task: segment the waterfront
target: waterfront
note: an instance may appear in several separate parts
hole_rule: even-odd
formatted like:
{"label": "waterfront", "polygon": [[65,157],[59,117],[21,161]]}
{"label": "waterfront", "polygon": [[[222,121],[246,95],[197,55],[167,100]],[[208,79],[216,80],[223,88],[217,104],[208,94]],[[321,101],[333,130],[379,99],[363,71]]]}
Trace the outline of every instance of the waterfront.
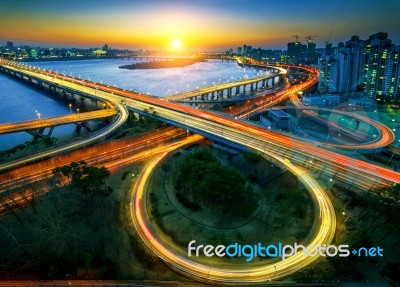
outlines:
{"label": "waterfront", "polygon": [[[33,88],[6,76],[7,75],[0,74],[0,87],[1,91],[0,118],[0,123],[8,123],[28,120],[37,119],[39,112],[41,118],[58,116],[70,113],[70,110],[68,106],[62,102],[50,97],[43,93]],[[32,136],[25,132],[19,132],[19,133],[0,135],[0,151],[7,149],[19,144],[32,140]],[[55,137],[74,135],[74,125],[68,125],[62,127],[56,128],[54,132]]]}
{"label": "waterfront", "polygon": [[262,72],[249,68],[241,67],[234,61],[209,60],[184,67],[159,69],[141,70],[129,70],[121,69],[118,67],[145,60],[147,59],[138,59],[114,59],[69,61],[39,62],[27,63],[25,64],[32,65],[51,70],[109,85],[116,86],[121,88],[155,96],[163,97],[216,84],[238,81],[242,79],[260,76]]}
{"label": "waterfront", "polygon": [[[161,97],[198,88],[215,84],[259,76],[262,72],[252,69],[239,67],[234,61],[210,60],[184,67],[150,70],[124,70],[117,67],[142,60],[122,59],[102,59],[100,60],[84,60],[43,62],[25,63],[29,65],[33,65],[43,68],[95,81]],[[0,73],[0,88],[2,92],[0,110],[0,122],[5,123],[36,119],[40,113],[40,118],[64,115],[71,112],[67,103],[60,101],[4,75]],[[32,136],[24,132],[0,136],[0,151],[31,140]],[[74,136],[75,130],[75,125],[66,125],[55,129],[53,135],[58,138],[66,138]],[[77,112],[73,107],[72,112]]]}

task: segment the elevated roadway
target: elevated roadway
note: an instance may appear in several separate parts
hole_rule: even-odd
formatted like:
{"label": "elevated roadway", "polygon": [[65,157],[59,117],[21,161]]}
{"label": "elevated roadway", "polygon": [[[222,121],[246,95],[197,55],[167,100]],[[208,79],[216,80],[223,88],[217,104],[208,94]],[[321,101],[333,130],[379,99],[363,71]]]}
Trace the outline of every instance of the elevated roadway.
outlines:
{"label": "elevated roadway", "polygon": [[[344,133],[353,138],[360,140],[368,138],[368,141],[354,144],[341,144],[321,142],[306,140],[314,145],[318,145],[346,150],[354,150],[375,151],[391,144],[395,140],[394,133],[387,127],[381,123],[364,116],[350,112],[338,110],[334,110],[334,112],[342,115],[349,116],[366,123],[370,125],[378,131],[376,137],[371,137],[361,132],[340,126],[336,123],[331,122],[321,117],[310,108],[303,105],[298,97],[298,93],[310,88],[318,82],[318,71],[313,68],[307,67],[301,67],[290,65],[281,65],[287,69],[294,68],[303,70],[309,73],[308,79],[301,83],[287,88],[285,90],[279,91],[267,97],[265,96],[249,100],[241,105],[230,107],[226,112],[230,114],[235,115],[240,118],[247,118],[263,112],[269,108],[278,104],[284,100],[290,99],[296,107],[304,108],[306,114],[312,117],[317,121],[339,132]],[[256,64],[257,67],[263,64]],[[254,64],[245,64],[251,66]]]}
{"label": "elevated roadway", "polygon": [[102,110],[73,114],[69,114],[64,116],[45,118],[13,123],[0,124],[0,134],[14,133],[24,131],[44,129],[45,128],[74,123],[79,123],[97,119],[109,118],[118,114],[114,109],[102,109]]}
{"label": "elevated roadway", "polygon": [[[128,108],[140,113],[155,117],[174,125],[188,129],[194,132],[223,143],[241,148],[253,150],[260,153],[294,173],[310,191],[318,209],[312,232],[305,243],[314,245],[323,244],[329,244],[332,240],[334,234],[336,222],[333,208],[324,191],[310,174],[296,165],[307,165],[311,161],[314,168],[331,175],[337,180],[346,181],[362,189],[368,189],[379,186],[400,183],[400,174],[396,172],[336,153],[311,144],[263,129],[250,123],[227,116],[170,102],[162,99],[158,99],[103,85],[96,83],[73,78],[46,71],[30,70],[13,63],[2,62],[3,68],[18,73],[45,81],[49,84],[65,85],[72,89],[77,89],[89,94],[94,94],[103,99],[111,100],[115,103],[119,102]],[[141,175],[133,197],[131,212],[143,239],[159,256],[177,270],[193,277],[209,282],[235,284],[239,281],[244,283],[259,282],[293,273],[314,261],[317,257],[305,257],[301,254],[294,255],[284,261],[278,262],[274,265],[250,266],[244,270],[240,269],[212,267],[208,265],[191,261],[165,247],[163,242],[158,239],[151,229],[147,228],[146,220],[141,213],[143,204],[143,193],[146,181],[155,165],[166,155],[167,151],[149,164],[148,168]]]}
{"label": "elevated roadway", "polygon": [[252,79],[245,79],[241,81],[216,85],[174,95],[163,98],[168,101],[198,103],[217,101],[225,102],[244,101],[240,98],[235,95],[246,94],[246,86],[249,86],[251,92],[268,88],[275,88],[279,83],[283,83],[287,81],[285,69],[271,66],[263,66],[264,69],[274,71],[270,74]]}
{"label": "elevated roadway", "polygon": [[[162,231],[152,224],[152,220],[147,211],[146,204],[146,197],[147,183],[154,169],[161,160],[171,151],[167,150],[158,155],[149,163],[139,176],[137,181],[132,191],[131,212],[131,218],[140,236],[147,246],[177,271],[195,279],[209,283],[243,285],[254,283],[263,283],[286,276],[303,268],[316,260],[320,256],[305,256],[301,251],[283,261],[262,261],[258,263],[230,264],[213,264],[207,258],[193,257],[188,257],[187,252],[163,235]],[[278,164],[285,167],[295,174],[308,190],[315,204],[316,212],[313,226],[308,236],[301,244],[308,247],[329,245],[333,238],[336,227],[336,220],[333,206],[324,190],[308,172],[278,157],[274,157]],[[195,141],[201,136],[196,135],[186,139],[188,143]],[[263,146],[259,146],[258,150],[263,153]],[[182,140],[181,145],[186,143]]]}
{"label": "elevated roadway", "polygon": [[[106,102],[106,106],[110,106],[116,114],[112,122],[108,125],[95,132],[91,133],[89,137],[82,139],[63,145],[63,146],[40,151],[35,154],[19,160],[16,160],[4,163],[0,163],[0,172],[7,170],[33,162],[45,159],[45,158],[61,154],[83,147],[87,146],[104,139],[109,135],[118,130],[125,122],[129,115],[128,111],[125,106],[121,103],[119,99],[113,98],[106,99],[104,98],[96,97],[96,90],[91,94],[85,94],[91,98],[101,100]],[[78,88],[69,90],[80,95],[85,93]],[[2,64],[7,61],[0,58],[0,68],[2,72],[5,72]],[[33,85],[39,85],[41,78],[35,78],[39,81],[33,82],[29,82]],[[20,75],[19,79],[29,80],[28,78],[24,78]],[[62,85],[57,85],[55,86],[59,87]],[[9,73],[9,75],[14,76],[14,75]]]}
{"label": "elevated roadway", "polygon": [[339,110],[328,110],[335,113],[343,115],[348,116],[371,125],[376,129],[378,133],[376,138],[372,137],[361,132],[356,130],[352,130],[342,126],[339,126],[338,124],[321,117],[315,110],[320,110],[322,111],[327,109],[321,108],[316,108],[304,106],[298,97],[297,93],[290,93],[290,99],[294,105],[300,109],[304,109],[304,113],[311,117],[315,120],[337,131],[346,133],[353,136],[355,138],[364,139],[368,137],[369,141],[365,143],[355,144],[348,144],[346,145],[330,143],[326,143],[325,145],[332,147],[343,149],[352,149],[375,150],[389,145],[394,142],[395,138],[393,131],[383,124],[379,122],[364,116],[355,113]]}
{"label": "elevated roadway", "polygon": [[255,125],[235,119],[235,118],[170,102],[165,100],[138,94],[114,87],[109,87],[101,84],[74,78],[46,71],[31,70],[16,64],[3,62],[2,67],[18,73],[23,73],[28,76],[37,77],[46,82],[66,85],[70,88],[80,90],[93,95],[97,92],[97,97],[123,103],[126,107],[140,113],[156,117],[175,126],[182,127],[229,145],[251,149],[259,149],[259,145],[263,145],[265,151],[297,163],[302,164],[310,160],[314,161],[314,166],[345,181],[364,189],[383,184],[387,185],[400,182],[400,174],[391,170],[384,168],[324,149],[316,145],[307,144],[302,141],[264,129]]}

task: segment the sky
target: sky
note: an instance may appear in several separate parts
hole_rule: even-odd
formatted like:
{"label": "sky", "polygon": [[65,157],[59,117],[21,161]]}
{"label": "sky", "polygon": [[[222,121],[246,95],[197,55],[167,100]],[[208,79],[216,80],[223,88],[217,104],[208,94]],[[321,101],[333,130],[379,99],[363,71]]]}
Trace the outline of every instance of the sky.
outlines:
{"label": "sky", "polygon": [[193,51],[215,51],[238,47],[244,44],[265,48],[286,48],[287,43],[296,40],[292,35],[298,35],[300,41],[305,42],[308,35],[314,36],[318,47],[322,47],[331,34],[330,41],[336,44],[341,41],[345,41],[354,35],[359,35],[362,40],[377,32],[387,32],[395,44],[400,44],[400,22],[398,14],[400,10],[400,0],[337,0],[333,1],[309,0],[156,0],[68,0],[64,1],[48,0],[0,0],[0,45],[5,45],[6,41],[12,41],[16,45],[35,45],[45,47],[101,47],[106,43],[113,48],[169,50],[174,49]]}

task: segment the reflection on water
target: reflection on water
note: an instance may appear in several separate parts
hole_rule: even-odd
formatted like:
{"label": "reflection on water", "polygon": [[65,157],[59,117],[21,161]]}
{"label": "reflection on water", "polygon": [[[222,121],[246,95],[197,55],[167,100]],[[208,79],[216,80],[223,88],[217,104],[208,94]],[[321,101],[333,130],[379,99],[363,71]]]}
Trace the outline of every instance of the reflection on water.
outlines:
{"label": "reflection on water", "polygon": [[[32,65],[70,75],[87,79],[109,85],[117,86],[126,89],[161,97],[221,83],[236,81],[246,78],[251,78],[259,76],[264,72],[253,69],[240,67],[233,61],[210,60],[184,67],[176,68],[141,70],[131,70],[121,69],[117,67],[139,61],[131,59],[101,59],[99,60],[83,60],[25,63]],[[0,88],[1,92],[0,111],[0,123],[16,122],[38,118],[36,113],[40,112],[42,118],[63,115],[71,112],[67,103],[45,96],[41,92],[4,75],[0,73]],[[0,150],[8,149],[16,145],[33,139],[28,133],[18,133],[0,136]],[[74,135],[75,131],[74,124],[55,128],[53,135],[59,138],[66,138]]]}
{"label": "reflection on water", "polygon": [[119,69],[118,67],[124,65],[139,61],[131,59],[108,59],[106,60],[92,60],[70,61],[46,62],[35,62],[34,65],[44,68],[74,76],[78,76],[87,79],[109,85],[117,86],[129,90],[131,89],[138,92],[162,97],[211,85],[233,81],[238,81],[244,78],[250,78],[258,76],[262,73],[254,69],[239,67],[234,61],[209,60],[206,62],[200,62],[189,66],[177,68],[134,70]]}

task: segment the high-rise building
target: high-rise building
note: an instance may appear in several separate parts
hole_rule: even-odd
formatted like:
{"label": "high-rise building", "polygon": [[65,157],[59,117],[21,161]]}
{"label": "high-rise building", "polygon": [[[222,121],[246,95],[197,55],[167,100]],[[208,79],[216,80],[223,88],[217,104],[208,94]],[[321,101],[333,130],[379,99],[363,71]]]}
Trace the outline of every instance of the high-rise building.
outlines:
{"label": "high-rise building", "polygon": [[288,64],[298,64],[300,59],[301,51],[301,46],[302,46],[300,42],[291,42],[287,44],[287,57]]}
{"label": "high-rise building", "polygon": [[242,47],[238,47],[237,49],[237,53],[238,55],[242,55]]}
{"label": "high-rise building", "polygon": [[316,51],[316,44],[310,40],[309,40],[307,44],[307,63],[310,64],[316,64],[316,60],[317,56]]}
{"label": "high-rise building", "polygon": [[13,50],[13,42],[9,41],[7,41],[6,46],[7,49],[12,50]]}
{"label": "high-rise building", "polygon": [[320,80],[318,87],[321,93],[333,92],[342,93],[346,93],[358,91],[364,91],[371,98],[379,98],[384,97],[392,100],[396,100],[400,99],[400,71],[399,46],[393,45],[387,34],[381,32],[371,35],[367,41],[360,40],[358,36],[353,36],[350,40],[345,43],[339,43],[338,47],[330,54],[326,53],[325,57],[319,58]]}
{"label": "high-rise building", "polygon": [[349,63],[349,55],[346,53],[340,53],[333,55],[327,55],[319,59],[320,80],[318,84],[318,88],[320,93],[345,93],[348,85]]}
{"label": "high-rise building", "polygon": [[332,44],[333,43],[326,43],[325,50],[325,55],[331,55],[333,53]]}
{"label": "high-rise building", "polygon": [[[392,45],[391,41],[388,37],[387,33],[380,32],[370,36],[366,43],[364,54],[365,59],[364,70],[364,88],[367,95],[373,98],[384,96],[394,99],[398,96],[394,93],[396,85],[398,84],[399,79],[394,78],[394,82],[387,81],[386,77],[390,78],[394,75],[398,74],[398,65],[394,62],[398,61],[398,57],[396,60],[396,49],[394,45]],[[395,68],[397,71],[393,70]]]}
{"label": "high-rise building", "polygon": [[384,95],[388,95],[395,99],[400,99],[400,60],[399,56],[400,52],[400,47],[396,45],[392,46],[386,59],[384,75],[384,80],[382,86],[382,91]]}
{"label": "high-rise building", "polygon": [[321,57],[318,64],[319,70],[319,75],[320,77],[318,83],[318,89],[320,93],[328,93],[331,86],[331,66],[334,61],[332,56],[331,55],[327,55],[322,57]]}
{"label": "high-rise building", "polygon": [[345,92],[361,90],[362,88],[363,67],[364,63],[363,53],[364,45],[364,41],[360,40],[358,36],[352,36],[351,40],[347,41],[345,45],[346,49],[344,51],[348,54],[349,62],[348,79],[348,83]]}
{"label": "high-rise building", "polygon": [[[302,42],[291,42],[287,44],[288,49],[287,50],[287,63],[290,64],[296,64],[294,65],[300,64],[304,64],[309,63],[308,60],[308,45],[302,44],[300,43]],[[313,43],[312,47],[313,53],[315,56],[316,54],[315,44]],[[316,60],[313,62],[316,63]]]}
{"label": "high-rise building", "polygon": [[247,52],[245,52],[247,56],[251,56],[253,48],[252,50],[252,46],[248,45],[247,44],[246,51]]}

